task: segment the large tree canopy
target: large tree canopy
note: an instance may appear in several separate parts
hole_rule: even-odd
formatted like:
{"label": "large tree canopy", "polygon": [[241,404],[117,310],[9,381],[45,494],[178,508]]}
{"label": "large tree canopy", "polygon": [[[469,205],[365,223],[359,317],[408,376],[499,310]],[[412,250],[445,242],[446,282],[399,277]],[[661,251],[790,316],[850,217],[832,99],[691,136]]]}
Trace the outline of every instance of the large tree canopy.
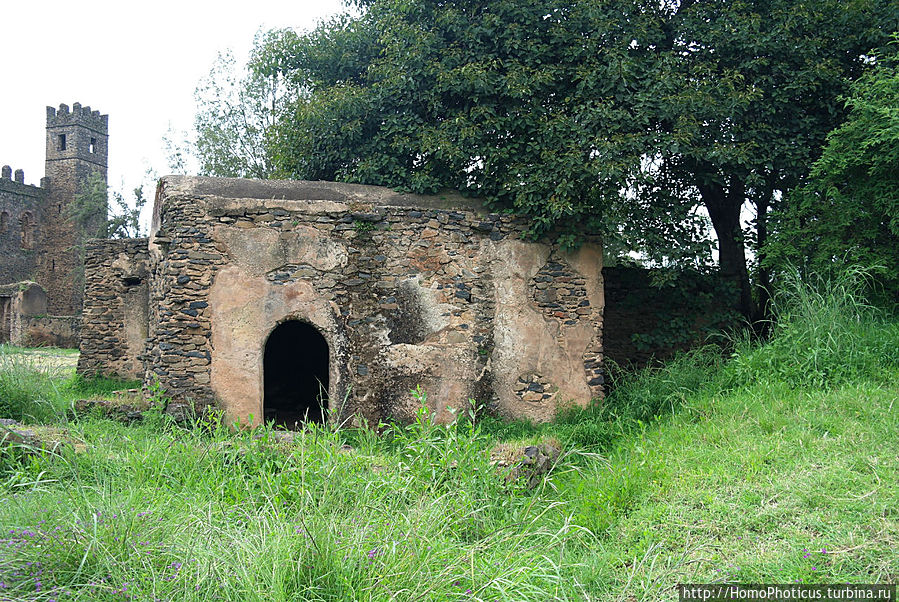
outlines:
{"label": "large tree canopy", "polygon": [[807,182],[793,191],[789,203],[774,215],[777,229],[766,259],[774,263],[789,262],[806,271],[824,271],[847,262],[873,267],[884,292],[895,302],[899,297],[899,36],[886,54],[879,57],[875,68],[855,82],[845,100],[849,113],[848,119],[828,137],[824,151],[813,167]]}
{"label": "large tree canopy", "polygon": [[[865,70],[871,49],[883,46],[890,31],[899,28],[899,9],[893,0],[734,1],[730,0],[536,0],[524,3],[517,0],[359,0],[357,16],[343,16],[306,35],[283,38],[273,67],[297,83],[299,92],[267,141],[269,156],[276,175],[377,184],[423,192],[454,188],[532,217],[534,234],[552,234],[573,242],[585,228],[640,248],[655,258],[693,256],[707,239],[696,207],[705,207],[718,238],[720,270],[740,286],[742,311],[751,316],[754,306],[746,257],[747,240],[765,250],[768,209],[799,182],[819,154],[825,137],[845,115],[839,96]],[[746,204],[756,207],[755,229],[746,230],[739,219]]]}

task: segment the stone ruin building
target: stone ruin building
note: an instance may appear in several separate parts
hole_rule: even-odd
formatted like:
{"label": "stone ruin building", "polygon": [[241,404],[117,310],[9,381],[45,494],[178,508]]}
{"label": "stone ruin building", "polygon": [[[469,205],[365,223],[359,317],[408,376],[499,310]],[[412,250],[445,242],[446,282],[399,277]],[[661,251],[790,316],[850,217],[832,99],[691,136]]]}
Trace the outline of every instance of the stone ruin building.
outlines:
{"label": "stone ruin building", "polygon": [[106,182],[108,145],[108,116],[74,102],[71,110],[64,104],[57,109],[47,106],[45,175],[38,186],[26,184],[23,171],[4,166],[0,175],[0,308],[0,341],[23,345],[77,346],[82,300],[82,247],[86,238],[84,232],[96,232],[106,219],[105,207],[97,207],[94,213],[86,217],[84,226],[79,226],[72,218],[71,207],[76,195],[83,192],[90,176],[96,173]]}
{"label": "stone ruin building", "polygon": [[427,394],[427,404],[444,422],[473,399],[500,415],[548,420],[562,404],[584,405],[602,394],[602,331],[603,309],[602,251],[597,240],[569,253],[550,243],[524,241],[525,223],[510,215],[486,212],[478,202],[455,196],[417,196],[377,187],[322,182],[268,181],[169,176],[159,183],[149,240],[92,240],[86,246],[84,319],[78,372],[87,375],[102,373],[157,383],[170,399],[169,411],[215,405],[243,424],[272,420],[288,426],[305,420],[341,422],[360,415],[373,424],[385,419],[410,420],[421,403],[411,391],[419,387]]}

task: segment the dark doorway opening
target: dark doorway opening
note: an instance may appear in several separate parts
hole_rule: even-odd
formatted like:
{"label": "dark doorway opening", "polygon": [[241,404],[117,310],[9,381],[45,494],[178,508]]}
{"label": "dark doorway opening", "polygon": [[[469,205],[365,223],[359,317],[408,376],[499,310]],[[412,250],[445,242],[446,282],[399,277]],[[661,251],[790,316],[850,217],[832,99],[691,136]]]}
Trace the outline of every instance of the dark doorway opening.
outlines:
{"label": "dark doorway opening", "polygon": [[264,393],[263,408],[265,420],[290,429],[300,428],[305,422],[324,423],[328,403],[329,369],[329,350],[326,340],[312,325],[298,321],[288,321],[277,326],[270,335],[265,345],[263,370],[264,378]]}

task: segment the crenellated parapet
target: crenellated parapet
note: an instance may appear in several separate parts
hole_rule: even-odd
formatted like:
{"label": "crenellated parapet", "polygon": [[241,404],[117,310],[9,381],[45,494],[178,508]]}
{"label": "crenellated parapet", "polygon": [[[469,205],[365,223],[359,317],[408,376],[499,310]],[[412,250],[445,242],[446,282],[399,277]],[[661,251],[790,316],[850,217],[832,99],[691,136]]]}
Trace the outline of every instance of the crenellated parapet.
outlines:
{"label": "crenellated parapet", "polygon": [[[25,184],[24,175],[24,170],[18,169],[13,172],[12,168],[8,165],[4,165],[0,170],[0,191],[16,195],[23,195],[29,197],[37,197],[41,192],[40,188],[29,184]],[[42,178],[42,185],[44,183]]]}
{"label": "crenellated parapet", "polygon": [[65,104],[60,104],[58,109],[50,106],[46,107],[47,115],[47,128],[63,126],[77,125],[89,128],[99,133],[108,134],[108,115],[103,115],[97,110],[93,110],[88,106],[82,107],[80,103],[76,102],[71,109]]}
{"label": "crenellated parapet", "polygon": [[[56,109],[47,106],[46,149],[47,175],[53,178],[61,174],[55,173],[54,164],[74,160],[82,161],[84,167],[91,166],[91,170],[100,169],[104,176],[107,167],[108,147],[108,115],[104,115],[87,107],[83,107],[78,103],[74,103],[71,109],[63,103]],[[68,165],[64,170],[71,171]]]}

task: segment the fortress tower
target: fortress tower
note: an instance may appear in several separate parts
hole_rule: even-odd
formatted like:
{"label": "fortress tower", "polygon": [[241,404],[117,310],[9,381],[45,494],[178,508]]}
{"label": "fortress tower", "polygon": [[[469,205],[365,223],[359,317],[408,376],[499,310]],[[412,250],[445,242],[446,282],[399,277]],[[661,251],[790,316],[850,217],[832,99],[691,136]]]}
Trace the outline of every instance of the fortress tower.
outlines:
{"label": "fortress tower", "polygon": [[[105,184],[107,180],[108,136],[108,116],[74,102],[71,111],[67,105],[61,104],[58,110],[47,106],[45,175],[48,180],[44,185],[47,191],[44,207],[44,232],[35,280],[46,287],[49,313],[59,315],[70,315],[80,313],[82,305],[83,273],[83,243],[85,239],[96,236],[106,219]],[[104,183],[102,199],[80,221],[73,217],[73,204],[77,196],[87,191],[89,180],[96,173]]]}

